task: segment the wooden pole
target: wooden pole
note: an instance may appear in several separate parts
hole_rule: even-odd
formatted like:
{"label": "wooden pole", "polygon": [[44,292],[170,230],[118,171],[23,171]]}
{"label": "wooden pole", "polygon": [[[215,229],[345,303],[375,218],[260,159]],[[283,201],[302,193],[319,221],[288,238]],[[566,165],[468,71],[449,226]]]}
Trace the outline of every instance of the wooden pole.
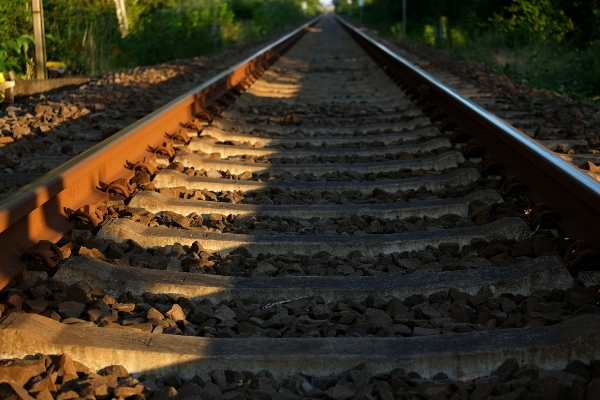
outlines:
{"label": "wooden pole", "polygon": [[47,79],[46,64],[46,59],[45,36],[43,12],[43,7],[42,0],[32,0],[33,21],[34,29],[34,37],[36,42],[35,49],[35,55],[36,77],[38,79]]}
{"label": "wooden pole", "polygon": [[120,32],[122,37],[126,37],[129,33],[129,27],[128,23],[126,6],[124,0],[115,0],[116,14],[118,19]]}

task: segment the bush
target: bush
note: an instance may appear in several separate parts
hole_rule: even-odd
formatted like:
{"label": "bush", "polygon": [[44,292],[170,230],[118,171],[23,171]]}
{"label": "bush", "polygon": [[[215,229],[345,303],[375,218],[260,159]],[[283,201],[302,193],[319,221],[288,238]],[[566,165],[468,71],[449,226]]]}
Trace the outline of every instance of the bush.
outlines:
{"label": "bush", "polygon": [[391,36],[397,39],[403,39],[403,34],[404,36],[402,25],[402,23],[397,23],[393,25],[392,25],[390,29],[391,33]]}
{"label": "bush", "polygon": [[23,35],[15,39],[5,40],[0,40],[0,72],[5,73],[11,71],[19,75],[31,78],[33,74],[33,63],[28,53],[29,51],[29,45],[34,43],[34,39],[29,35]]}
{"label": "bush", "polygon": [[0,42],[13,40],[25,34],[33,34],[31,4],[31,0],[0,0],[0,25],[3,29],[0,29]]}
{"label": "bush", "polygon": [[75,0],[44,0],[44,13],[46,29],[46,48],[48,60],[63,61],[67,64],[69,74],[99,73],[120,66],[114,59],[114,53],[120,44],[121,40],[113,1],[105,2],[94,0],[85,1]]}
{"label": "bush", "polygon": [[0,0],[0,35],[0,72],[5,72],[12,71],[18,75],[25,76],[33,74],[31,67],[32,63],[29,46],[34,43],[32,36],[33,32],[32,23],[31,0]]}
{"label": "bush", "polygon": [[568,34],[574,30],[573,22],[565,15],[564,11],[555,7],[551,0],[512,0],[512,4],[504,8],[511,16],[506,19],[496,17],[500,31],[506,35],[507,39],[519,43],[530,40],[539,40],[545,42],[549,41],[562,42]]}
{"label": "bush", "polygon": [[307,4],[307,10],[305,14],[301,7],[302,0],[229,0],[228,2],[235,16],[236,21],[240,22],[243,29],[243,39],[254,39],[288,27],[299,24],[308,17],[317,14],[319,10],[319,4],[318,0],[306,0]]}
{"label": "bush", "polygon": [[132,26],[130,34],[122,40],[122,52],[117,59],[121,64],[128,65],[150,64],[175,59],[187,58],[218,49],[239,39],[239,27],[234,21],[234,14],[229,8],[227,3],[216,0],[196,0],[169,5],[151,12]]}

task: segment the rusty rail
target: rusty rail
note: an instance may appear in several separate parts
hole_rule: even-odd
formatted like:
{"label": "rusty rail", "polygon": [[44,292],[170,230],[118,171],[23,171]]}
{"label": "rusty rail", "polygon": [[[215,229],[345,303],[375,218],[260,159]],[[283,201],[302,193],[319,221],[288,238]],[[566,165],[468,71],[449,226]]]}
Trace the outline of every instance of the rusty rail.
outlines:
{"label": "rusty rail", "polygon": [[548,208],[559,214],[562,219],[558,222],[558,226],[573,239],[582,240],[595,249],[600,249],[600,185],[576,167],[558,157],[549,150],[479,106],[463,97],[373,39],[336,15],[337,20],[356,41],[376,60],[384,66],[390,75],[414,90],[427,86],[427,99],[459,126],[475,136],[486,147],[486,154],[505,165],[504,175],[519,177],[530,189],[528,196],[535,202],[545,203]]}
{"label": "rusty rail", "polygon": [[72,228],[72,223],[66,216],[84,205],[99,205],[105,200],[106,194],[98,189],[101,184],[107,184],[119,178],[131,178],[135,174],[128,166],[150,155],[147,149],[170,141],[169,136],[180,128],[179,124],[188,122],[221,96],[251,75],[274,61],[306,32],[307,28],[315,24],[322,16],[322,14],[254,54],[248,58],[174,100],[47,174],[40,179],[26,186],[0,203],[0,289],[7,285],[11,279],[21,272],[25,265],[20,256],[41,240],[57,241]]}

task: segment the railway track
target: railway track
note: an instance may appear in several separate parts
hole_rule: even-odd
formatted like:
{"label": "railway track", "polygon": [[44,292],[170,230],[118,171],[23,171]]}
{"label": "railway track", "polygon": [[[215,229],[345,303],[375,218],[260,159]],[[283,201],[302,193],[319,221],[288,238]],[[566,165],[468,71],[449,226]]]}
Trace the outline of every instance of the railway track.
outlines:
{"label": "railway track", "polygon": [[6,286],[0,297],[0,383],[4,375],[13,382],[0,384],[0,393],[54,397],[189,398],[408,398],[445,399],[594,398],[600,389],[598,292],[599,190],[593,179],[434,80],[335,16],[317,19],[76,158],[4,202],[0,210],[1,284]]}

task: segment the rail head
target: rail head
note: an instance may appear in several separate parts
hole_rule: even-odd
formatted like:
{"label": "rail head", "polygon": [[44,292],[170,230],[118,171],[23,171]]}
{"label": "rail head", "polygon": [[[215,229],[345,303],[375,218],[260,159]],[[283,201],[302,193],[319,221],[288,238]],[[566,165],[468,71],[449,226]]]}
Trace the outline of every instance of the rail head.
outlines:
{"label": "rail head", "polygon": [[33,245],[41,240],[57,241],[73,227],[67,217],[69,213],[85,205],[99,205],[106,199],[105,194],[97,189],[101,183],[106,184],[120,178],[131,178],[134,173],[127,166],[150,155],[148,148],[157,146],[168,139],[166,135],[177,131],[180,123],[187,122],[228,91],[261,68],[273,62],[325,15],[321,14],[261,49],[247,58],[180,96],[124,129],[108,138],[16,192],[0,202],[0,290],[26,267],[20,256]]}
{"label": "rail head", "polygon": [[543,201],[563,217],[559,224],[562,229],[572,237],[584,240],[593,247],[600,249],[600,184],[575,166],[562,159],[543,146],[478,105],[457,93],[405,59],[384,45],[378,42],[337,15],[336,19],[361,46],[379,62],[387,68],[389,73],[415,89],[425,84],[431,92],[433,103],[447,115],[464,127],[489,149],[493,156],[510,167],[511,172],[516,171],[519,177],[531,188],[530,197],[536,201]]}

